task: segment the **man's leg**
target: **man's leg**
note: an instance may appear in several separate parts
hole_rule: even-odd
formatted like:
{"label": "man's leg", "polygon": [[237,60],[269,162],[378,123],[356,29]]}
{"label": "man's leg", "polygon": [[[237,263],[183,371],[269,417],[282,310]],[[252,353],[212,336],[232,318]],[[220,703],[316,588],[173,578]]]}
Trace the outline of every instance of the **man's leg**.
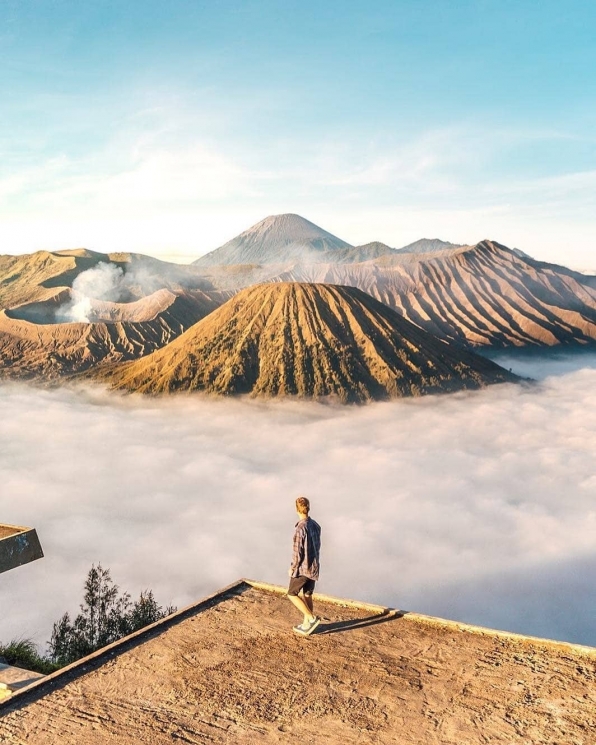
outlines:
{"label": "man's leg", "polygon": [[303,626],[313,622],[315,618],[312,612],[312,596],[310,599],[310,603],[307,605],[307,597],[303,598],[296,595],[288,595],[287,597],[292,603],[303,615]]}
{"label": "man's leg", "polygon": [[312,594],[305,594],[304,596],[304,600],[305,604],[309,610],[312,617],[314,614],[313,603]]}

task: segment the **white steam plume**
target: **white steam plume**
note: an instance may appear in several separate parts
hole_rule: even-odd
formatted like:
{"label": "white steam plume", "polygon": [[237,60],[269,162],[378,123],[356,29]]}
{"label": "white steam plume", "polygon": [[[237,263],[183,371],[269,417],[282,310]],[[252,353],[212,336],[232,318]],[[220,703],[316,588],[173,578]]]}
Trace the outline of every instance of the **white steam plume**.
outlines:
{"label": "white steam plume", "polygon": [[74,297],[69,301],[61,306],[56,313],[56,319],[60,322],[91,322],[92,299],[116,301],[120,300],[122,293],[122,285],[124,274],[122,268],[112,263],[102,262],[78,275],[75,279],[72,286]]}
{"label": "white steam plume", "polygon": [[93,300],[124,303],[149,295],[165,287],[197,287],[197,274],[180,267],[159,263],[157,267],[145,264],[133,257],[130,262],[126,263],[124,268],[112,262],[102,261],[78,275],[72,285],[73,297],[61,306],[55,313],[55,321],[60,322],[90,322],[96,320],[93,305]]}

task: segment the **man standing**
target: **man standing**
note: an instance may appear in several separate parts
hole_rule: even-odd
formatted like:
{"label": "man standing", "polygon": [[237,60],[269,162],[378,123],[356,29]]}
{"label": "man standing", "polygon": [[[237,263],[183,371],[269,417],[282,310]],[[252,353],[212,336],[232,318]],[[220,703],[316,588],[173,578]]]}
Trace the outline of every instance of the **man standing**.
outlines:
{"label": "man standing", "polygon": [[293,604],[303,615],[303,623],[292,628],[295,632],[302,635],[310,635],[320,623],[320,618],[314,615],[312,596],[316,581],[319,577],[319,563],[321,526],[309,516],[310,506],[309,499],[299,496],[296,500],[296,509],[299,519],[295,527],[293,542],[293,553],[291,566],[289,570],[290,581],[287,596]]}

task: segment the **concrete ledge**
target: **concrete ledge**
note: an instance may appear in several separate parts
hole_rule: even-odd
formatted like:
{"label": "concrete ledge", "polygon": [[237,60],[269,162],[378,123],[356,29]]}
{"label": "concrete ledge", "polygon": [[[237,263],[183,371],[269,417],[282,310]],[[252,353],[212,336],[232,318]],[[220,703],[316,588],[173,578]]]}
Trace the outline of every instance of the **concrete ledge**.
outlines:
{"label": "concrete ledge", "polygon": [[0,573],[10,570],[43,557],[43,552],[35,529],[19,526],[0,524]]}
{"label": "concrete ledge", "polygon": [[[568,651],[581,656],[585,656],[596,659],[596,648],[594,647],[493,629],[441,618],[369,603],[356,601],[318,593],[315,592],[313,597],[320,602],[333,604],[343,607],[351,607],[379,613],[394,614],[402,617],[405,621],[421,623],[454,631],[471,633],[484,636],[492,636],[522,643],[530,643],[552,649],[556,648]],[[286,595],[287,587],[269,584],[245,578],[243,582],[257,589],[282,595]]]}
{"label": "concrete ledge", "polygon": [[408,613],[404,616],[404,620],[414,621],[437,627],[485,636],[492,636],[520,643],[528,643],[547,648],[564,650],[577,655],[596,659],[596,648],[594,647],[527,635],[488,628],[416,613]]}
{"label": "concrete ledge", "polygon": [[[381,613],[381,612],[388,613],[389,612],[404,615],[406,612],[384,606],[327,595],[319,593],[314,593],[313,597],[320,602],[329,603],[344,607],[351,607]],[[242,581],[254,588],[264,591],[282,595],[287,595],[287,587],[262,582],[244,578]]]}
{"label": "concrete ledge", "polygon": [[27,670],[22,668],[0,663],[0,697],[5,698],[18,690],[26,687],[30,685],[34,682],[44,677],[42,674]]}

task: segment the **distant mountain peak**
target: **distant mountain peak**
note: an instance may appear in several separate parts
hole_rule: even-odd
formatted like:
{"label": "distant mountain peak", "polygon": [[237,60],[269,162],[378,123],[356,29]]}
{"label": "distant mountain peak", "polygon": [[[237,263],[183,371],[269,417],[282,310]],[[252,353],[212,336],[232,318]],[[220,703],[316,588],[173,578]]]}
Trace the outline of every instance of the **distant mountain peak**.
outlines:
{"label": "distant mountain peak", "polygon": [[463,244],[456,244],[436,238],[432,239],[422,238],[397,250],[401,253],[430,253],[443,250],[461,248]]}
{"label": "distant mountain peak", "polygon": [[268,216],[242,233],[237,238],[260,238],[282,245],[303,243],[307,244],[314,240],[326,240],[337,243],[339,247],[351,247],[348,243],[338,238],[300,215],[291,213]]}
{"label": "distant mountain peak", "polygon": [[282,213],[268,216],[243,232],[248,233],[259,232],[272,229],[282,231],[300,231],[304,233],[306,237],[315,236],[329,233],[312,222],[301,216],[295,213]]}
{"label": "distant mountain peak", "polygon": [[270,264],[283,263],[289,260],[305,260],[315,254],[353,247],[353,246],[297,214],[288,213],[269,216],[254,225],[224,245],[200,258],[193,263],[203,266],[242,264]]}

